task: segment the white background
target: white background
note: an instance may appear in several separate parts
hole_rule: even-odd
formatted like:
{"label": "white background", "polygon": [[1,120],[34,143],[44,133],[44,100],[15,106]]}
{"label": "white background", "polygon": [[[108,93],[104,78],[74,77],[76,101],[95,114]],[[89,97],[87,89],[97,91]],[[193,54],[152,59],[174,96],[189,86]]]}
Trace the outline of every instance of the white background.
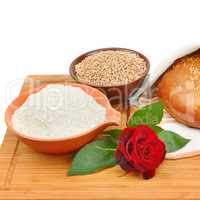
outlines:
{"label": "white background", "polygon": [[59,0],[36,0],[32,1],[28,0],[18,0],[12,1],[8,0],[0,1],[0,121],[0,142],[2,139],[6,129],[4,122],[4,113],[7,106],[18,94],[22,83],[25,76],[29,74],[64,74],[68,73],[68,66],[73,59],[80,54],[86,51],[98,48],[112,46],[129,48],[140,51],[150,59],[151,65],[151,73],[155,73],[163,61],[171,59],[182,49],[186,49],[192,46],[200,46],[200,5],[198,0],[140,0],[136,1],[132,0],[67,0],[63,1]]}

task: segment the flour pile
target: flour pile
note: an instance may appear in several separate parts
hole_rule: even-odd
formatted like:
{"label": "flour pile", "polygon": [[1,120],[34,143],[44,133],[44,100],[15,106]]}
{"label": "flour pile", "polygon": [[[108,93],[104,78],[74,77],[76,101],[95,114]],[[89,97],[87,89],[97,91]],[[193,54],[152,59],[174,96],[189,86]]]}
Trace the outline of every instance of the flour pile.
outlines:
{"label": "flour pile", "polygon": [[79,88],[70,86],[66,86],[59,84],[49,84],[39,92],[34,94],[30,95],[25,102],[20,108],[16,110],[12,117],[12,121],[14,129],[19,132],[25,135],[30,136],[41,138],[48,138],[46,139],[58,138],[76,135],[95,127],[100,123],[104,122],[106,115],[106,109],[95,101],[94,98],[89,95]]}

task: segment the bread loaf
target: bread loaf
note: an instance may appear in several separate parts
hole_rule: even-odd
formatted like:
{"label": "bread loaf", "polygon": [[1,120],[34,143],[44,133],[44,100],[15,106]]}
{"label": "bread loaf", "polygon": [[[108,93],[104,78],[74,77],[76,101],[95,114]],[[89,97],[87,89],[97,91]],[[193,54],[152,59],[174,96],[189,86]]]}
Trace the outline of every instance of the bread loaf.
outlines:
{"label": "bread loaf", "polygon": [[178,121],[189,126],[194,127],[200,128],[200,49],[191,54],[178,59],[171,66],[164,74],[161,78],[158,83],[158,87],[157,94],[162,100],[167,111],[170,114]]}

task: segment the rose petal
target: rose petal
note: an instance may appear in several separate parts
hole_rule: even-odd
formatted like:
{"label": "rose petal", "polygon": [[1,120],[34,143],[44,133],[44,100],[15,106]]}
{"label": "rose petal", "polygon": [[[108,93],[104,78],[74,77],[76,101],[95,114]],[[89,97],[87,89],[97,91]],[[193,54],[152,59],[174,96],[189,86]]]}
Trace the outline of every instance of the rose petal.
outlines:
{"label": "rose petal", "polygon": [[150,170],[143,173],[143,178],[145,179],[149,179],[153,177],[154,177],[155,173],[155,170]]}
{"label": "rose petal", "polygon": [[141,153],[140,157],[141,159],[142,164],[143,162],[143,167],[147,170],[151,170],[157,168],[160,164],[161,163],[163,162],[165,155],[165,148],[164,144],[160,143],[160,141],[156,140],[157,141],[152,141],[152,142],[148,144],[147,143],[145,148],[148,147],[151,152],[149,155],[149,157],[145,157],[147,156],[143,153]]}
{"label": "rose petal", "polygon": [[[160,140],[159,139],[152,129],[145,125],[140,125],[135,128],[135,130],[133,135],[131,138],[132,143],[134,143],[134,148],[131,156],[135,167],[138,171],[143,172],[148,170],[152,170],[158,167],[161,162],[163,161],[165,153],[165,147],[164,143]],[[149,152],[149,158],[144,155],[144,150],[148,145],[151,152]]]}
{"label": "rose petal", "polygon": [[129,127],[127,128],[125,128],[122,132],[122,133],[119,138],[119,143],[121,143],[125,149],[125,146],[127,142],[130,138],[134,132],[135,128]]}
{"label": "rose petal", "polygon": [[[119,138],[119,142],[118,147],[123,155],[124,155],[125,159],[129,160],[127,161],[131,160],[130,154],[129,151],[126,151],[126,148],[129,148],[127,144],[128,140],[129,141],[133,134],[135,129],[131,127],[129,128],[125,128],[122,132],[122,133]],[[131,147],[131,144],[130,145]]]}
{"label": "rose petal", "polygon": [[134,165],[133,167],[132,163],[128,162],[124,157],[120,150],[118,148],[115,153],[115,158],[117,162],[123,170],[127,172],[131,172],[134,171]]}

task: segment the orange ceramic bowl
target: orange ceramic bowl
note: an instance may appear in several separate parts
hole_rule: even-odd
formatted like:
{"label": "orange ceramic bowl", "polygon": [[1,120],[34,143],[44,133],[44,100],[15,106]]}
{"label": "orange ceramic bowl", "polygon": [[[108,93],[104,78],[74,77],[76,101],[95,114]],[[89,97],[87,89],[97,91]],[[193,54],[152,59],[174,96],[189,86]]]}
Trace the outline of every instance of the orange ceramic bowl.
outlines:
{"label": "orange ceramic bowl", "polygon": [[51,139],[46,139],[35,137],[31,137],[18,132],[13,128],[12,120],[12,116],[15,111],[25,102],[29,95],[39,92],[43,88],[48,84],[46,84],[41,86],[31,91],[23,93],[14,100],[8,107],[5,114],[5,120],[8,127],[20,140],[35,150],[39,152],[53,154],[60,154],[70,152],[77,150],[92,140],[107,127],[113,125],[119,125],[120,123],[121,114],[117,110],[113,109],[109,101],[105,95],[98,90],[89,86],[81,84],[72,83],[62,84],[65,85],[69,85],[74,87],[78,87],[80,88],[95,99],[97,103],[101,105],[106,108],[106,116],[105,121],[92,129],[89,130],[78,135],[73,136],[69,136],[61,138]]}

